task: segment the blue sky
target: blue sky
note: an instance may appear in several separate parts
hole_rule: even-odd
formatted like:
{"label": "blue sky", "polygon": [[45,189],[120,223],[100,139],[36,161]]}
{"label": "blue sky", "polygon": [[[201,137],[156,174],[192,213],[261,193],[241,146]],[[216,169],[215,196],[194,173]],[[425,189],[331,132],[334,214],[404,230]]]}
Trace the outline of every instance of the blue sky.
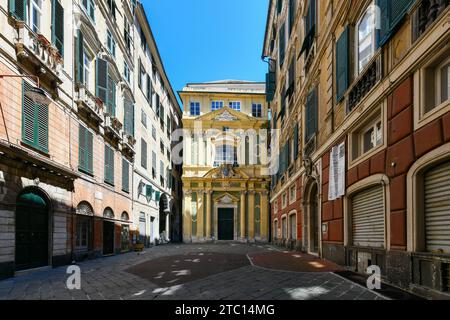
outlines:
{"label": "blue sky", "polygon": [[268,0],[145,0],[144,6],[170,81],[175,91],[181,90],[187,82],[201,82],[228,79],[234,79],[256,81],[264,81],[267,64],[261,61],[261,54],[264,37]]}

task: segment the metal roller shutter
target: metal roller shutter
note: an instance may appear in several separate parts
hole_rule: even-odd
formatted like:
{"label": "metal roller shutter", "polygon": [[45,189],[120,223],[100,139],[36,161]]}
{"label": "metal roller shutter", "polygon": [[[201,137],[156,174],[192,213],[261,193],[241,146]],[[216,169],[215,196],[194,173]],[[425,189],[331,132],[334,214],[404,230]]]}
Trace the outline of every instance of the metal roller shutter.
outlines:
{"label": "metal roller shutter", "polygon": [[429,251],[433,251],[450,253],[450,161],[449,161],[432,169],[424,174],[424,191],[425,199],[424,203],[425,219],[426,245],[426,249]]}
{"label": "metal roller shutter", "polygon": [[385,217],[384,194],[382,186],[377,186],[358,193],[352,198],[352,221],[353,241],[353,245],[358,246],[383,248],[385,241]]}

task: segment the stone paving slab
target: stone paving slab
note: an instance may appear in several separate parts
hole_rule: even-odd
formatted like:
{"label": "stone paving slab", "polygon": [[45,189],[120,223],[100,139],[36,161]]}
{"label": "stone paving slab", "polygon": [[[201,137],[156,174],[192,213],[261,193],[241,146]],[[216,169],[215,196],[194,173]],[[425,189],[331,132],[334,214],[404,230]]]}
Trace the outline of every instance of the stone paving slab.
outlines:
{"label": "stone paving slab", "polygon": [[20,276],[0,282],[0,300],[22,299],[35,300],[41,299],[60,300],[72,299],[83,300],[125,299],[136,300],[150,300],[154,299],[171,300],[219,300],[223,299],[240,300],[252,299],[257,300],[353,299],[376,300],[383,297],[331,272],[300,272],[278,271],[259,268],[248,264],[206,275],[178,284],[156,283],[126,271],[141,264],[151,266],[158,263],[158,259],[165,258],[169,261],[175,256],[185,256],[187,252],[192,254],[239,255],[244,256],[259,253],[269,253],[278,251],[271,246],[239,244],[212,244],[204,245],[193,244],[189,245],[164,245],[151,248],[141,253],[130,253],[78,263],[81,270],[81,290],[68,290],[66,286],[67,276],[66,271],[67,267],[61,267]]}

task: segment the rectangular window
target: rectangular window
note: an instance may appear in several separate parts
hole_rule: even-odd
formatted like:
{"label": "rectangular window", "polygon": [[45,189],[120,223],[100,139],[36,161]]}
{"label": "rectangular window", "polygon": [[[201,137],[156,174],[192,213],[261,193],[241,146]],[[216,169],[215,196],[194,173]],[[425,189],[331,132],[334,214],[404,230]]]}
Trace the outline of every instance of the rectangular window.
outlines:
{"label": "rectangular window", "polygon": [[156,127],[152,125],[152,136],[155,141],[156,141],[157,137],[156,131]]}
{"label": "rectangular window", "polygon": [[131,26],[128,20],[125,17],[124,24],[124,35],[125,43],[127,51],[130,55],[131,52],[132,46],[132,31]]}
{"label": "rectangular window", "polygon": [[252,106],[252,116],[254,117],[261,118],[262,116],[262,104],[253,103]]}
{"label": "rectangular window", "polygon": [[27,144],[43,152],[48,153],[48,136],[49,114],[48,106],[33,102],[30,98],[25,95],[25,92],[33,88],[34,87],[24,80],[22,83],[22,141]]}
{"label": "rectangular window", "polygon": [[279,61],[280,69],[283,65],[284,63],[286,44],[286,39],[285,24],[283,23],[279,31]]}
{"label": "rectangular window", "polygon": [[52,35],[52,42],[58,50],[61,56],[64,56],[64,31],[65,27],[64,20],[64,9],[62,5],[59,0],[52,0],[52,21],[51,25]]}
{"label": "rectangular window", "polygon": [[295,202],[296,200],[296,186],[294,185],[290,187],[289,192],[289,203],[291,204]]}
{"label": "rectangular window", "polygon": [[287,239],[287,220],[285,216],[282,220],[282,239]]}
{"label": "rectangular window", "polygon": [[124,77],[127,83],[130,84],[131,84],[131,76],[129,67],[127,63],[125,61],[124,64]]}
{"label": "rectangular window", "polygon": [[282,209],[286,208],[287,204],[287,193],[283,193],[282,198]]}
{"label": "rectangular window", "polygon": [[84,47],[83,50],[83,66],[82,66],[84,75],[83,73],[84,86],[89,90],[91,89],[91,82],[90,84],[91,76],[91,71],[92,57],[88,51],[86,47]]}
{"label": "rectangular window", "polygon": [[296,214],[293,214],[289,216],[290,222],[289,221],[290,229],[290,239],[295,240],[297,237],[296,233],[297,229]]}
{"label": "rectangular window", "polygon": [[125,134],[132,136],[134,136],[134,130],[135,132],[134,125],[134,117],[135,119],[134,112],[134,104],[130,101],[125,99],[124,102],[124,114],[123,129]]}
{"label": "rectangular window", "polygon": [[75,246],[78,251],[86,250],[90,249],[91,245],[92,238],[93,222],[92,217],[85,216],[81,215],[76,215],[76,233]]}
{"label": "rectangular window", "polygon": [[146,72],[142,64],[142,62],[143,61],[139,60],[139,74],[138,85],[141,90],[144,90],[145,85],[146,73]]}
{"label": "rectangular window", "polygon": [[351,159],[352,161],[356,160],[370,152],[370,153],[379,147],[384,144],[384,129],[382,120],[381,111],[372,116],[364,123],[358,128],[350,135],[351,145]]}
{"label": "rectangular window", "polygon": [[232,101],[228,103],[230,108],[235,110],[237,111],[241,111],[241,102],[239,101]]}
{"label": "rectangular window", "polygon": [[104,179],[105,183],[109,184],[113,186],[114,186],[114,153],[113,149],[106,145],[105,146],[105,167],[104,169],[105,175]]}
{"label": "rectangular window", "polygon": [[358,64],[357,69],[359,74],[364,69],[374,55],[376,48],[376,22],[375,7],[372,3],[367,9],[359,22],[357,26],[357,37],[356,35],[357,43],[357,56]]}
{"label": "rectangular window", "polygon": [[317,99],[317,88],[316,88],[308,95],[306,105],[306,126],[305,139],[305,143],[309,142],[311,138],[313,138],[316,133],[318,124],[317,115],[318,110]]}
{"label": "rectangular window", "polygon": [[199,116],[200,114],[200,103],[198,102],[191,102],[190,105],[190,115],[193,116]]}
{"label": "rectangular window", "polygon": [[235,147],[231,145],[227,145],[223,144],[225,145],[216,146],[215,165],[216,167],[221,165],[224,164],[232,164],[237,163],[237,151]]}
{"label": "rectangular window", "polygon": [[145,140],[143,139],[141,139],[141,166],[145,169],[147,169],[147,144]]}
{"label": "rectangular window", "polygon": [[116,83],[110,75],[108,75],[108,98],[106,106],[106,112],[113,117],[115,117],[116,113]]}
{"label": "rectangular window", "polygon": [[107,47],[109,51],[113,57],[116,57],[116,43],[113,37],[111,32],[108,29],[107,32]]}
{"label": "rectangular window", "polygon": [[79,170],[83,172],[87,173],[91,175],[93,174],[93,134],[86,128],[80,124],[79,127]]}
{"label": "rectangular window", "polygon": [[126,159],[122,159],[122,191],[126,192],[127,194],[129,191],[129,164],[127,160]]}
{"label": "rectangular window", "polygon": [[152,153],[152,176],[154,180],[157,176],[157,161],[156,154],[153,150]]}
{"label": "rectangular window", "polygon": [[116,18],[116,9],[117,9],[116,5],[115,0],[107,0],[107,4],[111,14],[114,19]]}
{"label": "rectangular window", "polygon": [[160,151],[162,154],[163,156],[165,152],[165,147],[163,142],[161,139],[160,144]]}
{"label": "rectangular window", "polygon": [[38,34],[42,32],[40,30],[41,28],[42,5],[42,0],[31,0],[30,3],[29,25],[34,32]]}
{"label": "rectangular window", "polygon": [[147,127],[147,118],[146,114],[142,108],[141,111],[141,122],[146,129]]}
{"label": "rectangular window", "polygon": [[82,0],[82,6],[84,10],[88,16],[92,21],[93,22],[95,22],[95,5],[94,0]]}
{"label": "rectangular window", "polygon": [[223,108],[224,104],[223,101],[212,101],[211,104],[211,111],[215,111]]}

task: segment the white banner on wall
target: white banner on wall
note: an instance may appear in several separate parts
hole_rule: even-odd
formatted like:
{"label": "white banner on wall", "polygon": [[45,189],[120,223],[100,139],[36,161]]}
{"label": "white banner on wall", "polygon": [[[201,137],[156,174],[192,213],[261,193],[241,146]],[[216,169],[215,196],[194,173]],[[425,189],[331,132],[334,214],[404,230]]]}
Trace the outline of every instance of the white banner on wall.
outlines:
{"label": "white banner on wall", "polygon": [[329,177],[329,181],[328,200],[331,201],[339,198],[345,195],[345,143],[333,147],[330,154]]}

